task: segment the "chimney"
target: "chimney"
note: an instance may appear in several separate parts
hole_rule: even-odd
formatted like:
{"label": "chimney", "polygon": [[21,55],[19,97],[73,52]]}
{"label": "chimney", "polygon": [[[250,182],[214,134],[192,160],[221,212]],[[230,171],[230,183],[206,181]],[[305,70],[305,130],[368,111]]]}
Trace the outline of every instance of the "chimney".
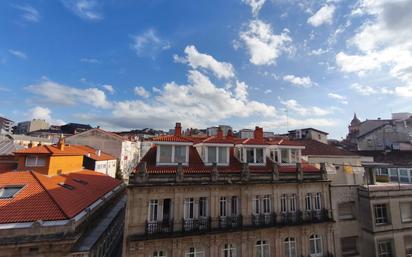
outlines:
{"label": "chimney", "polygon": [[254,134],[254,138],[257,139],[263,139],[263,128],[261,128],[257,126],[255,128]]}
{"label": "chimney", "polygon": [[99,149],[97,150],[96,151],[96,155],[99,156],[101,155],[101,150]]}
{"label": "chimney", "polygon": [[179,122],[177,122],[175,126],[175,135],[177,136],[181,136],[181,132],[182,128],[181,127],[181,123]]}
{"label": "chimney", "polygon": [[223,137],[223,130],[219,127],[218,126],[217,133],[217,138],[222,139]]}
{"label": "chimney", "polygon": [[41,146],[42,145],[40,141],[37,145],[37,146]]}
{"label": "chimney", "polygon": [[64,135],[62,135],[59,140],[57,144],[57,147],[62,151],[64,151],[65,146],[65,142],[63,136]]}
{"label": "chimney", "polygon": [[28,143],[28,148],[32,148],[33,146],[33,142],[31,140],[29,144]]}
{"label": "chimney", "polygon": [[227,133],[227,138],[233,138],[234,137],[233,132],[230,128]]}

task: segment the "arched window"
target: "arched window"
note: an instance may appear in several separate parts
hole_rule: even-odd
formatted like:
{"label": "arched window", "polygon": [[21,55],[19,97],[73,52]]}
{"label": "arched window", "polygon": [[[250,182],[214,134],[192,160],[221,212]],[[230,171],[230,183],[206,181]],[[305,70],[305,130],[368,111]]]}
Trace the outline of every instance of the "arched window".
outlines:
{"label": "arched window", "polygon": [[165,257],[167,256],[165,251],[159,250],[161,251],[154,251],[153,255],[150,257]]}
{"label": "arched window", "polygon": [[222,257],[234,257],[238,256],[236,254],[236,247],[232,244],[225,244],[222,250]]}
{"label": "arched window", "polygon": [[256,242],[256,257],[269,257],[269,246],[266,240],[260,240]]}
{"label": "arched window", "polygon": [[296,239],[292,237],[289,237],[284,240],[284,247],[285,257],[296,257],[297,253],[296,246]]}
{"label": "arched window", "polygon": [[323,255],[322,244],[322,239],[319,235],[315,234],[313,235],[311,235],[309,239],[310,251],[310,256],[313,257],[321,256]]}
{"label": "arched window", "polygon": [[205,253],[203,249],[195,248],[196,247],[191,247],[186,251],[185,256],[186,257],[204,257],[205,255]]}

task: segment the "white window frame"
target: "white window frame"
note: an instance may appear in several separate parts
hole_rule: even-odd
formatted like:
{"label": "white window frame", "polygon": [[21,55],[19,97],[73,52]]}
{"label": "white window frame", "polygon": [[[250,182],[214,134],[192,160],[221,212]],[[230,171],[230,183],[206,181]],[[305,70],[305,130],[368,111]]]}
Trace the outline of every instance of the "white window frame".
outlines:
{"label": "white window frame", "polygon": [[[377,242],[377,257],[393,257],[393,245],[392,240],[388,239],[390,240],[382,240]],[[382,248],[387,248],[388,244],[390,249],[384,249]],[[381,245],[384,245],[384,247],[381,247]],[[383,251],[383,252],[381,251],[382,249]]]}
{"label": "white window frame", "polygon": [[320,211],[322,207],[322,199],[321,194],[322,193],[318,192],[314,195],[314,210]]}
{"label": "white window frame", "polygon": [[[156,144],[158,149],[157,148],[156,155],[156,164],[159,165],[178,165],[177,161],[176,163],[175,160],[175,146],[185,146],[186,149],[185,160],[186,161],[181,164],[187,166],[189,162],[189,147],[190,145],[191,144],[174,142],[173,144],[171,143],[162,143]],[[162,146],[172,146],[172,150],[170,162],[160,162],[160,150]]]}
{"label": "white window frame", "polygon": [[271,199],[270,195],[264,195],[262,198],[262,205],[261,203],[262,209],[262,213],[265,214],[270,214],[271,212]]}
{"label": "white window frame", "polygon": [[228,210],[227,206],[228,206],[227,202],[227,198],[225,197],[220,197],[219,204],[219,216],[220,218],[227,217],[227,208]]}
{"label": "white window frame", "polygon": [[190,247],[185,253],[185,257],[205,257],[205,251],[203,249],[199,249],[195,247]]}
{"label": "white window frame", "polygon": [[[218,165],[225,166],[229,165],[230,159],[230,146],[224,145],[215,144],[205,145],[205,150],[204,154],[205,162],[206,165],[213,165],[213,161],[209,161],[209,153],[208,155],[209,148],[215,148],[216,153],[216,157],[217,161],[216,164]],[[226,162],[222,162],[220,159],[219,152],[220,152],[220,148],[226,148]]]}
{"label": "white window frame", "polygon": [[159,221],[160,215],[160,207],[159,200],[155,199],[151,199],[153,200],[149,200],[148,209],[148,222],[154,222]]}
{"label": "white window frame", "polygon": [[288,198],[289,207],[288,211],[291,213],[295,213],[297,210],[297,198],[296,194],[291,194]]}
{"label": "white window frame", "polygon": [[[380,204],[375,204],[373,207],[374,213],[374,217],[375,225],[382,225],[389,224],[389,218],[388,207],[386,203],[378,203]],[[383,216],[383,214],[386,214],[386,216]],[[385,208],[385,212],[384,210]]]}
{"label": "white window frame", "polygon": [[[318,257],[323,256],[323,246],[322,237],[317,234],[314,234],[309,237],[309,248],[310,256],[313,257]],[[312,244],[314,252],[310,252],[312,251]],[[318,242],[319,244],[320,249],[318,249]]]}
{"label": "white window frame", "polygon": [[228,243],[223,246],[222,253],[222,257],[236,257],[237,255],[237,253],[236,246],[233,244]]}
{"label": "white window frame", "polygon": [[[28,167],[44,167],[46,166],[47,158],[44,156],[32,156],[26,155],[25,162],[25,166]],[[28,164],[28,160],[29,158],[33,158],[35,159],[35,163],[34,165]],[[44,164],[40,165],[39,164],[39,159],[44,159]]]}
{"label": "white window frame", "polygon": [[155,257],[167,257],[167,255],[165,251],[161,250],[158,250],[154,251],[154,252],[152,256]]}
{"label": "white window frame", "polygon": [[[184,201],[184,219],[187,220],[192,220],[197,218],[195,207],[195,202],[194,198],[185,198]],[[190,215],[191,214],[193,215]]]}
{"label": "white window frame", "polygon": [[[266,164],[266,148],[262,146],[254,145],[250,145],[248,146],[241,146],[241,151],[242,153],[240,158],[241,162],[246,163],[250,164],[248,165],[261,166],[265,166]],[[262,149],[263,158],[263,162],[262,163],[258,162],[260,163],[257,162],[256,149]],[[247,157],[246,150],[248,149],[253,149],[253,162],[247,162]]]}
{"label": "white window frame", "polygon": [[[204,218],[208,217],[208,198],[206,197],[199,197],[198,211],[199,211],[198,217]],[[201,205],[203,210],[204,208],[204,215],[203,215],[200,213],[201,209]]]}
{"label": "white window frame", "polygon": [[[255,245],[255,257],[270,257],[270,248],[268,242],[265,240],[258,240]],[[265,256],[265,247],[267,250],[267,256]],[[260,250],[260,256],[257,254],[259,248]]]}
{"label": "white window frame", "polygon": [[[293,237],[287,237],[286,239],[285,237],[284,243],[283,241],[285,253],[285,257],[296,257],[297,255],[297,250],[296,239]],[[294,253],[293,251],[294,249]]]}
{"label": "white window frame", "polygon": [[307,193],[305,197],[305,210],[307,211],[311,211],[313,209],[312,198],[312,193]]}

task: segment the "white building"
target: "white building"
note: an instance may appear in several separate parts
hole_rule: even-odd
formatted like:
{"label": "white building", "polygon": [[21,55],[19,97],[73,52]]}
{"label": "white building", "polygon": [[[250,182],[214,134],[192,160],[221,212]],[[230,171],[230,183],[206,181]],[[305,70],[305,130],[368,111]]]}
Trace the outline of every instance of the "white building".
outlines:
{"label": "white building", "polygon": [[119,167],[121,171],[124,178],[127,178],[128,174],[133,170],[140,159],[140,142],[138,141],[136,142],[128,140],[114,133],[108,132],[98,128],[92,129],[66,138],[66,142],[72,144],[81,145],[85,145],[90,146],[96,149],[99,149],[107,153],[116,157],[119,162]]}

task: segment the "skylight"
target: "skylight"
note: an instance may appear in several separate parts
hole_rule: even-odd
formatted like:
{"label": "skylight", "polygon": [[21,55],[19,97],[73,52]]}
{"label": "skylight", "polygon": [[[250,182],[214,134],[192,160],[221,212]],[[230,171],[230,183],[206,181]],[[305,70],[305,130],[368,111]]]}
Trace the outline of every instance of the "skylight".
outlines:
{"label": "skylight", "polygon": [[83,185],[87,185],[89,183],[85,181],[80,179],[75,178],[72,180]]}
{"label": "skylight", "polygon": [[58,184],[58,185],[65,188],[69,190],[73,190],[76,188],[74,186],[61,182],[59,183]]}
{"label": "skylight", "polygon": [[9,186],[5,186],[1,188],[0,189],[0,199],[14,198],[13,197],[25,186],[21,185],[11,185]]}

